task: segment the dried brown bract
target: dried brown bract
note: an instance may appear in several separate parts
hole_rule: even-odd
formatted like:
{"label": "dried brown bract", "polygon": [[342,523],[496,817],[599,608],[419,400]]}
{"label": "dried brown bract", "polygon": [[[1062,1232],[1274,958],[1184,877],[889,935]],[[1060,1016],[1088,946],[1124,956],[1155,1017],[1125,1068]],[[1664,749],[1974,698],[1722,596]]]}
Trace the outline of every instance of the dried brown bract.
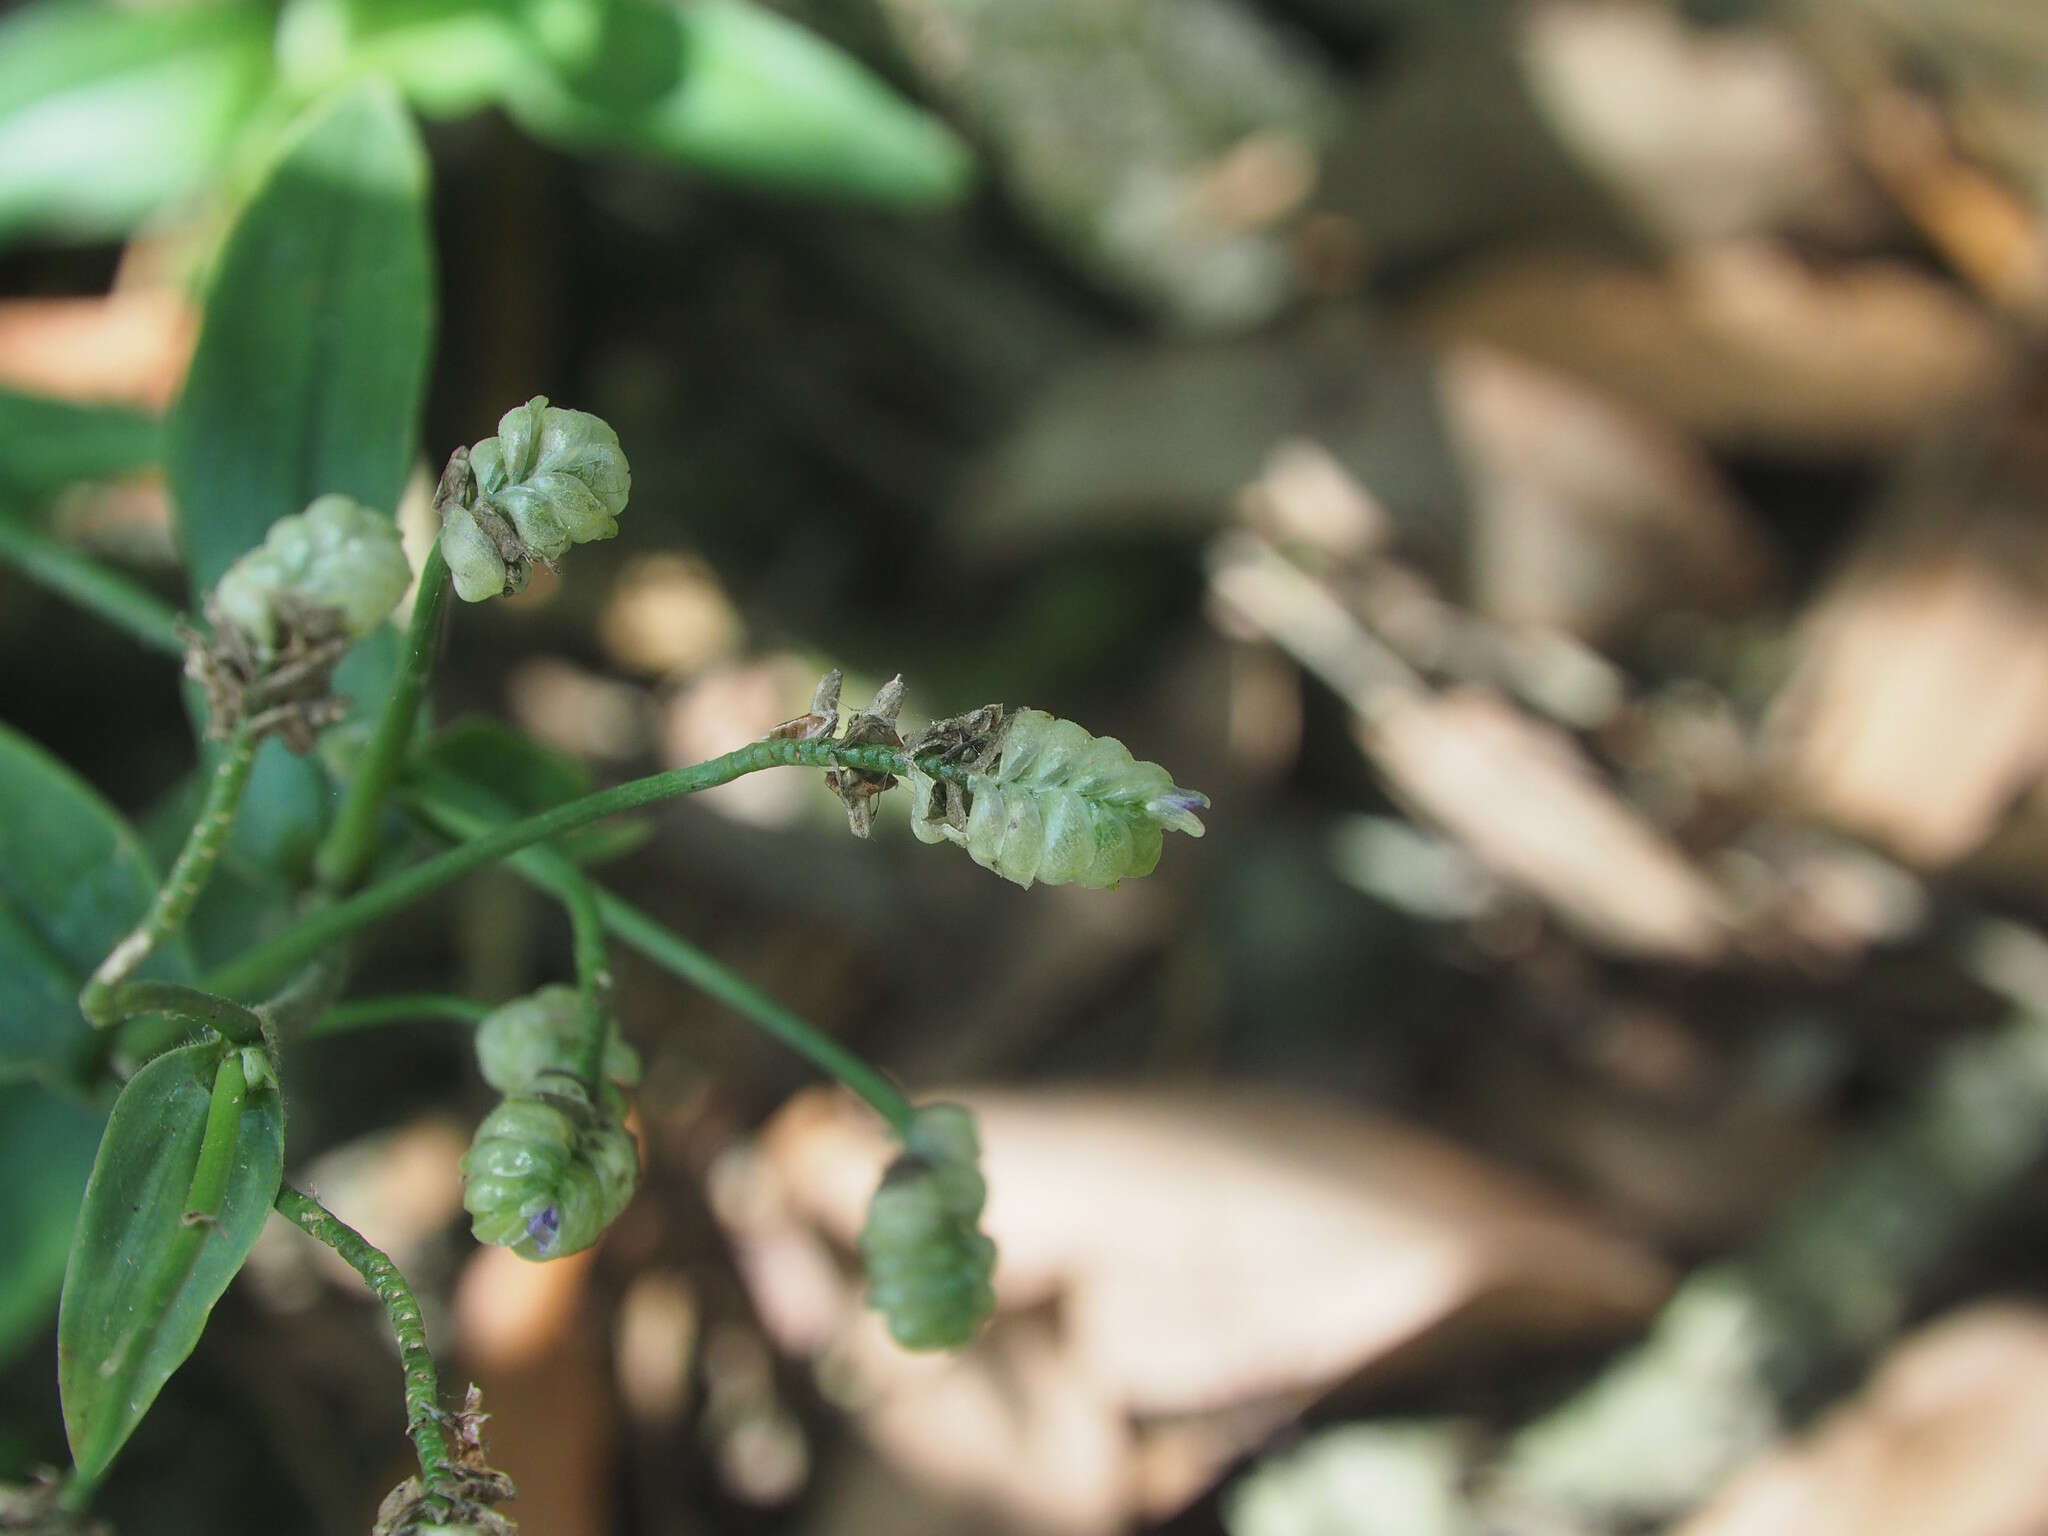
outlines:
{"label": "dried brown bract", "polygon": [[244,727],[257,737],[275,735],[301,757],[312,751],[319,733],[345,717],[349,700],[332,692],[332,673],[353,642],[340,611],[298,600],[282,592],[273,600],[279,623],[279,644],[268,660],[258,655],[247,634],[223,615],[214,599],[207,600],[208,636],[189,626],[179,627],[187,648],[185,673],[201,684],[208,699],[208,737],[225,740]]}
{"label": "dried brown bract", "polygon": [[[896,726],[906,689],[900,674],[881,687],[866,707],[848,717],[842,741],[843,745],[900,747],[904,744]],[[826,782],[845,804],[850,831],[858,838],[870,837],[876,812],[874,801],[898,782],[893,775],[848,768],[827,769]],[[831,674],[836,699],[836,674]]]}

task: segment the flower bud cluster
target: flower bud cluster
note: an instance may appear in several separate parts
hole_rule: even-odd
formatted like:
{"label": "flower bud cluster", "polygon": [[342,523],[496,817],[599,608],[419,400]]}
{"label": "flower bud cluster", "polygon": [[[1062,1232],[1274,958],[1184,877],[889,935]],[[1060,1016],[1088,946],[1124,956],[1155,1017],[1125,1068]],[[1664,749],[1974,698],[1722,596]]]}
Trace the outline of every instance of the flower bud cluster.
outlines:
{"label": "flower bud cluster", "polygon": [[457,455],[443,481],[440,546],[458,596],[471,603],[524,589],[532,562],[551,563],[573,545],[614,536],[631,488],[630,470],[615,432],[599,416],[551,406],[539,395],[501,418],[498,434]]}
{"label": "flower bud cluster", "polygon": [[[977,740],[958,741],[953,722],[941,722],[911,744],[912,830],[922,842],[956,842],[979,863],[1025,888],[1038,881],[1112,890],[1123,877],[1148,875],[1159,861],[1166,829],[1201,837],[1205,828],[1193,812],[1208,806],[1207,796],[1177,786],[1162,765],[1135,759],[1122,742],[1037,710],[1023,709],[1003,717],[993,707],[970,718],[983,726]],[[945,741],[965,770],[956,776],[934,776],[914,760],[934,740]]]}
{"label": "flower bud cluster", "polygon": [[970,1112],[956,1104],[935,1104],[918,1109],[905,1152],[890,1165],[871,1201],[858,1243],[869,1282],[869,1305],[884,1315],[891,1336],[905,1348],[923,1350],[957,1348],[969,1342],[994,1310],[992,1278],[996,1245],[978,1227],[987,1188],[978,1167],[979,1146]]}
{"label": "flower bud cluster", "polygon": [[332,673],[351,645],[387,619],[410,583],[411,573],[392,518],[333,493],[272,524],[263,543],[231,564],[204,604],[212,634],[180,628],[188,648],[186,671],[206,688],[210,735],[224,739],[239,730],[280,738],[301,755],[312,750],[320,733],[344,716],[347,702],[332,695]]}
{"label": "flower bud cluster", "polygon": [[608,1084],[600,1104],[572,1074],[548,1073],[539,1085],[503,1099],[479,1126],[463,1164],[465,1203],[478,1241],[506,1246],[528,1260],[548,1260],[586,1249],[625,1208],[636,1189],[639,1172],[638,1149],[623,1122],[624,1101]]}
{"label": "flower bud cluster", "polygon": [[607,1019],[602,1089],[596,1099],[577,1073],[584,1032],[583,1000],[573,987],[549,986],[493,1010],[477,1027],[476,1052],[484,1079],[506,1096],[479,1126],[463,1164],[465,1202],[477,1240],[502,1245],[532,1260],[550,1259],[587,1248],[631,1200],[639,1175],[638,1149],[624,1123],[625,1101],[619,1087],[639,1081],[639,1057]]}
{"label": "flower bud cluster", "polygon": [[214,588],[215,617],[234,624],[249,639],[251,650],[261,660],[276,654],[287,626],[305,609],[327,610],[336,615],[335,627],[350,639],[360,638],[388,618],[410,583],[411,573],[393,520],[338,493],[318,497],[301,512],[275,521],[262,544],[237,559]]}
{"label": "flower bud cluster", "polygon": [[[584,1024],[582,998],[574,987],[553,984],[502,1005],[486,1016],[477,1027],[474,1045],[481,1074],[489,1085],[506,1094],[527,1091],[549,1073],[573,1073],[578,1065]],[[637,1052],[621,1037],[616,1022],[608,1019],[602,1072],[608,1081],[630,1087],[639,1081],[641,1068]]]}

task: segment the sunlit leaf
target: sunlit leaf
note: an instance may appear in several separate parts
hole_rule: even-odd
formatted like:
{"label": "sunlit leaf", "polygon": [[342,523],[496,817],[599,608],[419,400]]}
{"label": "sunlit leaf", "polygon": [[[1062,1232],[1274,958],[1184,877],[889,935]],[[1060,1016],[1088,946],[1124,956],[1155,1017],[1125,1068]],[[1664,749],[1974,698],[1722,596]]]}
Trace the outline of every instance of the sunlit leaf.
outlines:
{"label": "sunlit leaf", "polygon": [[899,204],[946,203],[966,190],[972,165],[964,145],[942,121],[908,103],[862,65],[806,29],[749,0],[616,0],[577,58],[562,58],[561,90],[533,81],[505,104],[531,131],[573,145],[614,146],[681,163],[751,184]]}
{"label": "sunlit leaf", "polygon": [[207,178],[255,104],[270,74],[270,19],[267,7],[236,3],[125,5],[46,0],[0,22],[0,238],[35,230],[88,239],[122,234],[162,203],[193,191]]}

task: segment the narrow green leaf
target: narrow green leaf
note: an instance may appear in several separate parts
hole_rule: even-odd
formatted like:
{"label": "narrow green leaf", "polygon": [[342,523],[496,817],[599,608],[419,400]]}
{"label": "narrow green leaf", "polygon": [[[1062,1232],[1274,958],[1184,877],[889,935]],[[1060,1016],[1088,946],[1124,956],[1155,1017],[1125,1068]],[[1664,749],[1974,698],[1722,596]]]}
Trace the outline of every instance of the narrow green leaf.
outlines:
{"label": "narrow green leaf", "polygon": [[159,205],[196,189],[214,171],[236,130],[252,111],[270,75],[270,18],[266,7],[237,3],[134,6],[66,0],[43,0],[0,22],[0,239],[33,230],[82,239],[123,234]]}
{"label": "narrow green leaf", "polygon": [[[907,102],[861,64],[816,35],[750,0],[616,0],[602,10],[601,25],[573,59],[555,44],[561,90],[528,89],[505,104],[532,132],[575,146],[614,145],[757,185],[911,206],[947,203],[966,191],[972,162],[962,142],[941,120]],[[542,18],[563,10],[557,6],[535,9]]]}
{"label": "narrow green leaf", "polygon": [[319,494],[339,491],[372,508],[394,510],[412,462],[433,326],[425,155],[416,133],[391,91],[372,85],[350,92],[310,118],[244,209],[227,241],[209,288],[199,341],[185,388],[167,423],[164,456],[195,601],[281,517],[297,513]]}
{"label": "narrow green leaf", "polygon": [[64,1277],[58,1328],[59,1383],[66,1428],[79,1476],[89,1482],[103,1473],[172,1374],[194,1348],[213,1307],[252,1249],[282,1178],[283,1112],[275,1088],[243,1084],[239,1055],[211,1044],[174,1049],[150,1062],[124,1088],[109,1119],[84,1195]]}
{"label": "narrow green leaf", "polygon": [[[28,739],[0,725],[0,1081],[37,1073],[70,1074],[91,1045],[91,1031],[77,1011],[77,988],[108,951],[142,915],[157,887],[157,877],[130,828],[93,790]],[[182,943],[161,950],[147,974],[174,980],[189,980],[193,971]]]}
{"label": "narrow green leaf", "polygon": [[0,1084],[0,1227],[9,1237],[0,1250],[0,1363],[4,1363],[45,1320],[55,1304],[80,1203],[106,1117],[103,1110],[30,1083]]}
{"label": "narrow green leaf", "polygon": [[[216,267],[186,388],[166,424],[165,463],[190,574],[194,608],[234,558],[261,542],[274,520],[301,511],[317,495],[338,491],[376,509],[394,510],[416,450],[417,423],[432,346],[433,313],[425,157],[415,129],[389,87],[369,83],[334,100],[307,120],[242,212]],[[258,759],[233,848],[264,867],[297,869],[317,841],[330,801],[324,773],[271,743]],[[362,715],[374,713],[391,679],[398,649],[393,636],[379,634],[355,649],[336,678]]]}
{"label": "narrow green leaf", "polygon": [[73,481],[109,478],[138,471],[155,463],[160,452],[160,431],[157,419],[122,407],[80,404],[23,393],[0,387],[0,496],[30,507]]}

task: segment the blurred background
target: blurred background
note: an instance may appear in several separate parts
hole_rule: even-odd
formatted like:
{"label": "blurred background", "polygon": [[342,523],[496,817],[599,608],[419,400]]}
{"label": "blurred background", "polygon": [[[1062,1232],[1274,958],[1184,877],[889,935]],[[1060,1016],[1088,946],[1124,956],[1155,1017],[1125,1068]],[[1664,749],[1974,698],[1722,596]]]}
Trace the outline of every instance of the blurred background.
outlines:
{"label": "blurred background", "polygon": [[[1003,701],[1081,720],[1213,797],[1208,833],[1117,893],[1018,889],[907,836],[895,805],[863,845],[812,775],[761,775],[651,816],[611,883],[907,1083],[982,1111],[1003,1311],[957,1360],[903,1356],[862,1310],[850,1241],[886,1150],[871,1118],[727,1012],[622,952],[618,1006],[643,1056],[644,1192],[594,1253],[535,1267],[467,1237],[456,1162],[490,1097],[448,1025],[305,1044],[288,1063],[292,1173],[389,1250],[419,1287],[450,1390],[477,1380],[525,1530],[556,1535],[1210,1532],[1240,1536],[1854,1532],[2003,1536],[2048,1529],[2047,963],[2029,925],[2048,903],[2048,10],[2013,0],[815,0],[783,7],[959,134],[974,172],[904,191],[829,170],[764,184],[708,157],[569,152],[489,108],[429,120],[442,316],[422,443],[432,464],[536,392],[611,420],[635,470],[622,532],[518,598],[457,614],[436,685],[439,713],[509,720],[608,780],[719,754],[799,712],[835,664],[856,701],[900,671],[918,717]],[[104,1511],[123,1532],[360,1533],[406,1465],[394,1352],[353,1277],[276,1222],[109,1484]],[[0,385],[157,411],[177,394],[221,196],[187,189],[134,221],[0,194]],[[193,764],[171,664],[0,568],[0,710],[145,823]],[[376,935],[359,968],[379,992],[450,985],[495,1002],[569,973],[560,913],[509,875],[482,875]],[[165,592],[180,590],[162,486],[146,477],[64,490],[47,526]],[[0,1476],[62,1458],[49,1333],[16,1344],[0,1395]],[[0,167],[20,182],[39,141],[0,41]],[[119,93],[81,93],[69,131],[119,137]],[[287,60],[319,12],[246,8]],[[205,118],[232,84],[201,72],[157,98]]]}

